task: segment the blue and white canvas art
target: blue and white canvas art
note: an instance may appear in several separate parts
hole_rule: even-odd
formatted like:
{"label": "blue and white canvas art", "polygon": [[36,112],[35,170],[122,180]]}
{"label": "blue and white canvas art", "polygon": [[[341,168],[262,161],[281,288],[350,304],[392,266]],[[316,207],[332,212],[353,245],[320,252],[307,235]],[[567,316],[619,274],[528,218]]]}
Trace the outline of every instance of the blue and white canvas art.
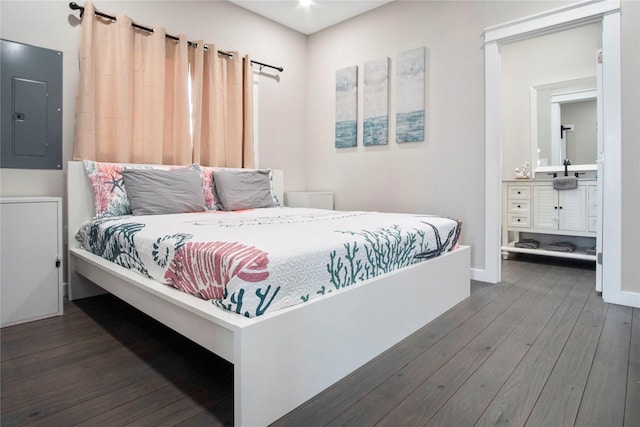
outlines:
{"label": "blue and white canvas art", "polygon": [[336,71],[336,125],[335,148],[355,147],[357,143],[357,99],[358,69],[357,65],[342,69]]}
{"label": "blue and white canvas art", "polygon": [[365,146],[384,145],[388,143],[389,104],[389,57],[364,63],[364,101],[363,143]]}
{"label": "blue and white canvas art", "polygon": [[420,142],[425,140],[425,77],[426,73],[425,48],[421,47],[403,52],[398,55],[396,72],[397,88],[396,133],[396,139],[397,143],[412,142]]}

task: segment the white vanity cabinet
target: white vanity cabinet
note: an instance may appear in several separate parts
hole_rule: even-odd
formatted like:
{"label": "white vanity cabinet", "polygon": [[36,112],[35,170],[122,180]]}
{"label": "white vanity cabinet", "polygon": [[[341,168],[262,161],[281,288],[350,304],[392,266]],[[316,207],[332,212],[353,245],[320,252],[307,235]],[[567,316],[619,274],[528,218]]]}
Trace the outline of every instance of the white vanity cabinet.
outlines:
{"label": "white vanity cabinet", "polygon": [[1,233],[0,246],[0,297],[1,303],[0,326],[4,327],[63,314],[63,296],[61,258],[62,252],[62,203],[59,197],[12,197],[0,199],[0,229]]}
{"label": "white vanity cabinet", "polygon": [[[559,257],[591,260],[596,261],[595,253],[587,253],[587,249],[596,246],[597,214],[597,183],[593,180],[579,180],[578,188],[570,190],[554,190],[552,180],[524,181],[504,181],[503,193],[502,252],[505,258],[511,252],[528,253]],[[574,252],[561,252],[546,250],[544,247],[561,241],[574,243],[577,247]],[[521,238],[532,239],[540,242],[540,248],[522,248],[515,245]]]}

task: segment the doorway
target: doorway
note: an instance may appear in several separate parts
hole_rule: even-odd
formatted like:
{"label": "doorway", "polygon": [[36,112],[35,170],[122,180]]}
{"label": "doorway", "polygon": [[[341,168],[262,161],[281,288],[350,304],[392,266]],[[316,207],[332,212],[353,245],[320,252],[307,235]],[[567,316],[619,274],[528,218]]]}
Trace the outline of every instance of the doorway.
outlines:
{"label": "doorway", "polygon": [[[602,95],[602,112],[603,144],[597,160],[599,195],[598,245],[600,254],[606,253],[606,263],[602,263],[603,299],[608,302],[618,302],[621,296],[621,230],[620,226],[621,204],[619,189],[621,184],[620,115],[620,6],[618,1],[602,2],[583,2],[486,29],[485,34],[485,142],[486,146],[485,167],[485,268],[483,281],[498,282],[501,277],[501,265],[500,248],[502,188],[501,184],[502,158],[502,142],[501,127],[502,113],[500,92],[501,88],[501,47],[512,42],[559,31],[588,23],[600,23],[602,51],[605,58],[601,65],[602,69],[598,83],[598,90]],[[606,174],[604,169],[606,158]]]}

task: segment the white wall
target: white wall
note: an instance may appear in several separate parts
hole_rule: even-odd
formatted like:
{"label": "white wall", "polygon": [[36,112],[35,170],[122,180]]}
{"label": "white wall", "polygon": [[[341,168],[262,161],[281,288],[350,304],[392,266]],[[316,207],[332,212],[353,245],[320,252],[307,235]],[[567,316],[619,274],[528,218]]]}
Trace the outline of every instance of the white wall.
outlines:
{"label": "white wall", "polygon": [[[504,45],[501,49],[502,81],[501,93],[503,109],[502,114],[502,179],[514,179],[514,168],[521,166],[527,160],[534,166],[538,159],[532,159],[531,150],[530,87],[587,77],[596,76],[597,24],[592,24],[568,30],[528,39]],[[595,163],[595,157],[591,163]]]}
{"label": "white wall", "polygon": [[[228,2],[220,1],[203,2],[199,1],[100,1],[96,6],[99,10],[113,15],[125,14],[141,25],[163,27],[171,34],[183,33],[191,40],[204,40],[226,50],[236,50],[258,61],[284,67],[284,73],[279,73],[265,68],[263,72],[275,77],[261,76],[259,90],[259,119],[260,166],[286,170],[286,185],[293,189],[304,188],[306,180],[304,168],[306,116],[305,112],[306,68],[306,37],[300,34]],[[0,5],[0,36],[5,39],[63,51],[63,163],[71,159],[73,150],[76,87],[78,76],[77,54],[79,31],[79,13],[70,9],[67,1],[2,1]],[[51,171],[0,169],[0,195],[37,195],[64,196],[66,180],[62,171]]]}
{"label": "white wall", "polygon": [[[329,190],[335,193],[336,209],[352,209],[430,213],[459,218],[463,221],[462,243],[472,246],[472,267],[484,269],[484,66],[482,37],[484,28],[564,4],[560,2],[476,2],[396,1],[309,37],[308,48],[308,100],[307,157],[309,190]],[[391,57],[390,142],[387,146],[363,147],[360,134],[357,149],[334,149],[335,97],[335,70],[356,64],[362,69],[365,62],[386,56]],[[395,144],[395,77],[395,61],[399,52],[422,46],[428,49],[427,92],[427,142]],[[362,119],[362,96],[360,96],[359,114]]]}

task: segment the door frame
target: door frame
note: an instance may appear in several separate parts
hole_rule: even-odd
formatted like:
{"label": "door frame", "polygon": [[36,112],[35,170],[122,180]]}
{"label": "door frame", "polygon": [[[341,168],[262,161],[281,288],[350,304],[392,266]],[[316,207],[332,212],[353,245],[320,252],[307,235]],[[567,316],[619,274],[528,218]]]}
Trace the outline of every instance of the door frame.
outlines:
{"label": "door frame", "polygon": [[628,296],[621,289],[622,232],[621,227],[621,159],[620,4],[620,0],[588,0],[485,29],[484,47],[485,53],[485,249],[485,270],[474,278],[493,283],[501,281],[501,257],[500,246],[502,193],[501,178],[502,173],[501,106],[501,62],[500,49],[501,45],[590,23],[600,23],[602,31],[602,49],[603,53],[602,72],[602,116],[603,146],[598,155],[598,190],[601,213],[598,218],[598,247],[602,242],[603,264],[601,269],[603,299],[608,302],[629,305]]}

